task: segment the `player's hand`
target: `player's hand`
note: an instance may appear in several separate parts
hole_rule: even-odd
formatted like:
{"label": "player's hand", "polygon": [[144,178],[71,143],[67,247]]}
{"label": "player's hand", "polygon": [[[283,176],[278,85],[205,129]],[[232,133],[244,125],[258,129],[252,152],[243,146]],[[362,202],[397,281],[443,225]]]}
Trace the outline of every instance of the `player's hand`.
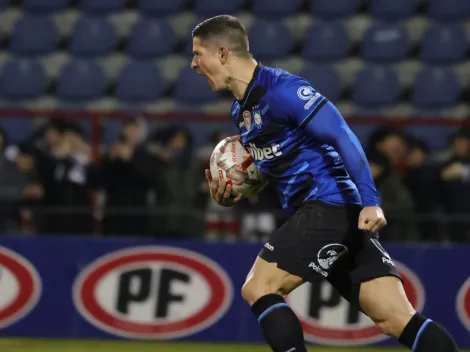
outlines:
{"label": "player's hand", "polygon": [[361,230],[371,232],[376,232],[382,228],[387,224],[384,214],[381,208],[377,206],[371,206],[363,208],[359,216],[358,227]]}
{"label": "player's hand", "polygon": [[459,162],[455,162],[445,168],[441,173],[441,177],[443,181],[458,181],[462,179],[464,172],[464,165]]}
{"label": "player's hand", "polygon": [[210,170],[206,169],[205,172],[206,178],[208,182],[211,196],[219,205],[223,206],[228,207],[232,206],[242,198],[241,194],[235,197],[231,194],[232,188],[231,184],[226,184],[225,180],[221,180],[213,179],[211,175]]}

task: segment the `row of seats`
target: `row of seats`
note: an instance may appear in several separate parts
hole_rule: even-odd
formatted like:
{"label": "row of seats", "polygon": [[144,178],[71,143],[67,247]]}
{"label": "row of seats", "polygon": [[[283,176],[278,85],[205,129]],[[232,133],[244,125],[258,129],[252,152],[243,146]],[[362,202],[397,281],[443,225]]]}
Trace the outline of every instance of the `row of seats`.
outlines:
{"label": "row of seats", "polygon": [[[370,7],[370,13],[373,17],[385,20],[398,20],[408,18],[412,16],[420,2],[419,0],[366,0]],[[356,13],[363,1],[353,0],[315,0],[307,2],[310,14],[323,19],[334,19],[348,16]],[[428,0],[427,15],[436,20],[447,21],[451,22],[465,19],[470,17],[470,3],[465,0]],[[301,0],[252,0],[251,9],[255,15],[263,17],[283,17],[297,14],[305,3]],[[245,6],[246,0],[194,0],[192,11],[198,14],[208,16],[224,13],[235,13]],[[138,0],[138,8],[144,16],[165,16],[182,11],[185,7],[186,0]],[[126,0],[81,0],[79,8],[86,13],[93,15],[105,15],[124,10],[126,6]],[[68,6],[70,0],[23,0],[23,9],[28,12],[37,13],[48,13],[63,10]],[[0,0],[4,7],[8,0]]]}
{"label": "row of seats", "polygon": [[[446,108],[458,103],[463,90],[456,73],[450,68],[424,68],[417,74],[412,88],[411,101],[414,106],[426,108]],[[96,62],[72,60],[63,68],[57,83],[57,98],[66,101],[92,101],[102,97],[108,84],[102,69]],[[140,103],[150,103],[164,96],[166,83],[157,67],[153,63],[136,61],[128,63],[117,77],[115,93],[117,98],[125,102]],[[399,102],[401,89],[397,76],[391,68],[380,66],[368,66],[359,72],[353,85],[353,102],[361,106],[373,107],[389,106]],[[38,61],[22,59],[20,60],[11,60],[5,64],[0,75],[0,97],[10,101],[39,98],[45,91],[47,82],[45,73]],[[195,74],[190,68],[186,67],[180,73],[175,83],[173,97],[178,103],[197,105],[214,102],[220,97],[209,89],[206,79]],[[304,69],[298,74],[311,82],[313,86],[333,101],[339,100],[344,87],[338,75],[331,68],[318,66]]]}
{"label": "row of seats", "polygon": [[[419,57],[423,62],[431,64],[450,64],[466,60],[469,44],[464,28],[455,24],[440,24],[434,23],[427,29],[422,40]],[[388,63],[401,61],[406,58],[410,50],[410,42],[406,31],[401,25],[377,23],[372,25],[365,31],[362,43],[360,56],[367,61]],[[143,60],[160,58],[173,52],[178,43],[177,38],[167,20],[143,20],[135,23],[125,50],[132,58]],[[52,22],[48,17],[27,16],[20,19],[15,26],[11,36],[10,49],[13,54],[24,56],[35,56],[52,53],[58,49],[59,36]],[[300,54],[304,59],[312,61],[327,61],[344,59],[348,56],[351,43],[344,25],[340,22],[314,23],[307,32]],[[76,56],[89,58],[107,55],[113,51],[117,43],[117,37],[112,25],[107,20],[85,17],[77,22],[71,36],[67,51]],[[261,60],[277,60],[289,56],[295,44],[292,36],[287,27],[281,22],[269,21],[257,21],[249,30],[251,47],[255,57]],[[185,51],[187,55],[191,55],[192,43],[188,40]]]}

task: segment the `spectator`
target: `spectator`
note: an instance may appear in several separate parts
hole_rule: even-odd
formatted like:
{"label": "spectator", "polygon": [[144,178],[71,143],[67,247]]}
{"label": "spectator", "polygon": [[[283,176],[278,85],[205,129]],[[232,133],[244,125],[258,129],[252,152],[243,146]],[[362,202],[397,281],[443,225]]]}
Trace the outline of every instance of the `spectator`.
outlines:
{"label": "spectator", "polygon": [[103,231],[105,235],[143,235],[149,233],[147,217],[145,212],[148,202],[148,195],[153,186],[159,170],[157,160],[150,155],[144,142],[144,127],[139,119],[132,118],[123,122],[121,134],[117,142],[112,145],[109,152],[104,157],[101,164],[89,168],[89,181],[91,186],[95,188],[102,188],[105,192],[105,200],[106,212],[103,223]]}
{"label": "spectator", "polygon": [[382,231],[384,241],[411,241],[416,240],[416,231],[411,218],[413,215],[414,206],[412,196],[397,174],[393,169],[388,158],[384,155],[377,152],[368,154],[369,162],[373,178],[376,184],[381,200],[382,207],[387,217],[388,224]]}
{"label": "spectator", "polygon": [[32,156],[28,154],[24,147],[20,148],[14,146],[6,147],[6,132],[0,128],[0,231],[5,232],[19,231],[21,227],[19,210],[22,204],[42,198],[43,194],[43,189],[41,185],[34,181],[34,161]]}
{"label": "spectator", "polygon": [[405,139],[400,130],[390,127],[381,127],[375,131],[371,137],[367,150],[372,153],[381,153],[387,157],[392,167],[399,175],[403,175],[405,171],[405,159],[407,152],[407,147]]}
{"label": "spectator", "polygon": [[164,163],[164,168],[162,174],[162,179],[157,180],[155,187],[158,199],[157,203],[161,210],[164,206],[166,217],[159,222],[159,226],[155,229],[156,233],[164,236],[179,237],[195,236],[200,232],[202,225],[200,218],[194,211],[201,182],[204,178],[204,173],[201,173],[200,166],[197,159],[193,158],[193,139],[188,129],[178,126],[170,126],[157,132],[152,141],[152,150],[155,156]]}
{"label": "spectator", "polygon": [[[47,137],[50,147],[49,151],[38,151],[36,157],[38,177],[44,188],[44,205],[48,208],[44,217],[42,232],[55,234],[62,233],[90,233],[92,224],[91,211],[91,203],[87,187],[87,174],[86,169],[89,162],[89,156],[84,151],[86,147],[82,131],[76,124],[68,123],[57,129],[58,134],[51,138]],[[56,131],[55,127],[47,131]]]}
{"label": "spectator", "polygon": [[[440,197],[439,190],[439,171],[437,166],[430,161],[429,155],[430,151],[428,146],[422,141],[411,137],[408,141],[408,153],[406,159],[406,172],[403,179],[404,183],[412,194],[415,204],[415,214],[419,216],[432,216],[439,211],[439,201]],[[438,224],[430,219],[423,221],[419,221],[417,227],[421,239],[428,241],[436,241],[440,239],[438,230],[439,228]]]}
{"label": "spectator", "polygon": [[[443,209],[446,214],[452,217],[461,217],[467,215],[470,211],[470,129],[466,128],[460,128],[452,137],[450,143],[450,155],[447,161],[443,163],[440,173],[440,179],[442,183],[442,195]],[[455,242],[470,242],[470,224],[466,221],[451,221],[451,225],[445,239]]]}

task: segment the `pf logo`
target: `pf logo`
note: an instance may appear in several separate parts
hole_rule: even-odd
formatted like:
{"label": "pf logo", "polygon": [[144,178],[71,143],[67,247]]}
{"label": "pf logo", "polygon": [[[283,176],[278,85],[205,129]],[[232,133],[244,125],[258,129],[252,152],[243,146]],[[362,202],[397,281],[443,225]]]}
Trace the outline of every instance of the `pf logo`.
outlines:
{"label": "pf logo", "polygon": [[15,323],[25,316],[34,308],[38,301],[41,294],[41,281],[38,273],[32,264],[26,259],[17,253],[0,245],[0,329],[6,327]]}
{"label": "pf logo", "polygon": [[457,313],[461,321],[466,328],[470,331],[470,276],[464,283],[458,292],[456,304]]}
{"label": "pf logo", "polygon": [[231,304],[233,293],[231,281],[221,267],[212,260],[194,252],[172,247],[148,246],[121,250],[102,257],[91,263],[78,275],[73,288],[73,298],[78,311],[88,322],[100,329],[114,335],[136,339],[161,340],[188,336],[211,326],[222,317]]}
{"label": "pf logo", "polygon": [[[289,305],[299,317],[303,327],[305,339],[312,342],[328,345],[343,345],[347,346],[368,344],[386,339],[388,337],[381,333],[372,320],[346,301],[326,280],[316,284],[305,284],[291,293],[287,300]],[[423,308],[425,300],[423,287],[420,281],[414,273],[402,264],[395,262],[397,268],[402,276],[405,290],[412,305],[419,311]]]}

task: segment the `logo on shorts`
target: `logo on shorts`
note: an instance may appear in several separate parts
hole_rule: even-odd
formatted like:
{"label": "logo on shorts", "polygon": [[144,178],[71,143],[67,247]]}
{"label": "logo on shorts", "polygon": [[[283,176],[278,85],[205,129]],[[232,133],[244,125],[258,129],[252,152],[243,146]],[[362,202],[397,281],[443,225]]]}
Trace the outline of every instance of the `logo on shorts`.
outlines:
{"label": "logo on shorts", "polygon": [[311,268],[318,273],[323,276],[326,277],[328,276],[328,273],[323,270],[313,262],[312,261],[309,265],[309,268]]}
{"label": "logo on shorts", "polygon": [[274,246],[270,245],[272,244],[267,243],[263,246],[270,251],[274,251]]}
{"label": "logo on shorts", "polygon": [[318,262],[321,267],[326,270],[330,269],[337,260],[342,256],[348,253],[348,248],[341,244],[336,243],[334,244],[330,244],[325,246],[321,248],[317,255]]}

